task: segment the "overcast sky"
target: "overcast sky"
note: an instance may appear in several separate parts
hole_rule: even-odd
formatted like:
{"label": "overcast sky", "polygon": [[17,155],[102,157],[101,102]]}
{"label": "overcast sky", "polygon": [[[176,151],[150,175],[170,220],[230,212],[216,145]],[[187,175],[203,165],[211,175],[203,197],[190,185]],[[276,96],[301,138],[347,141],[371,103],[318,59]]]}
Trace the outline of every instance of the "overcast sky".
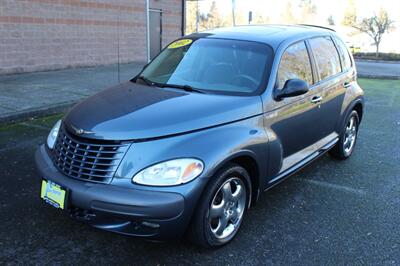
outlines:
{"label": "overcast sky", "polygon": [[[364,50],[371,51],[375,49],[370,38],[365,34],[348,34],[355,31],[340,25],[343,19],[344,13],[349,4],[349,0],[313,0],[312,3],[316,5],[316,15],[312,18],[304,18],[303,23],[323,25],[328,25],[328,17],[332,16],[335,24],[334,28],[350,45],[359,46]],[[395,30],[384,36],[381,46],[381,52],[400,52],[400,45],[398,45],[400,38],[400,0],[354,0],[355,5],[358,18],[369,17],[378,12],[381,7],[388,11],[390,18],[395,21]],[[236,14],[241,16],[245,19],[247,19],[249,11],[253,11],[253,18],[261,15],[269,18],[268,23],[288,23],[283,20],[282,15],[287,7],[288,1],[290,1],[292,8],[291,12],[297,19],[301,17],[301,9],[297,8],[300,0],[240,0],[236,0]],[[221,14],[230,16],[232,11],[232,0],[216,0],[218,9]],[[200,12],[207,13],[209,10],[213,0],[201,0],[199,3]]]}
{"label": "overcast sky", "polygon": [[[249,11],[259,14],[261,13],[265,16],[269,16],[271,23],[277,20],[286,6],[288,0],[236,0],[236,11],[246,17]],[[378,11],[381,6],[389,12],[390,17],[398,22],[400,21],[400,0],[354,0],[358,16],[363,17],[367,17]],[[339,22],[342,20],[344,11],[348,5],[349,0],[314,0],[313,2],[317,8],[317,15],[320,21],[325,21],[331,14],[335,21]],[[232,0],[215,0],[221,13],[227,14],[231,12]],[[204,0],[200,2],[200,10],[205,13],[209,10],[212,0]],[[292,1],[293,13],[296,14],[296,6],[299,2],[298,0]]]}

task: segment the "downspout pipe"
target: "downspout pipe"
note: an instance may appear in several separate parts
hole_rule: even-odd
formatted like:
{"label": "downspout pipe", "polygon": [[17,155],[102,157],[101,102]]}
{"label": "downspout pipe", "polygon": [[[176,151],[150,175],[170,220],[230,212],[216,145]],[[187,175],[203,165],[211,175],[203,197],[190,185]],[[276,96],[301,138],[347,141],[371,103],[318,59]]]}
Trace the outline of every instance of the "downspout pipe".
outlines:
{"label": "downspout pipe", "polygon": [[182,17],[181,24],[182,22],[181,27],[181,35],[183,36],[185,35],[186,21],[186,0],[182,0]]}

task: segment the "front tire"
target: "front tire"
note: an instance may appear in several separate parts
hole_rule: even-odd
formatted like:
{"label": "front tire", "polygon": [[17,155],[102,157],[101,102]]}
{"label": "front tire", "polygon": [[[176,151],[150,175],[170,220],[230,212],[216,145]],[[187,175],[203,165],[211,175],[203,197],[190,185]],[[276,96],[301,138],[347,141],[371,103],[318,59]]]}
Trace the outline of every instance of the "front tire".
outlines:
{"label": "front tire", "polygon": [[350,157],[354,149],[357,139],[358,130],[359,124],[359,117],[357,111],[353,110],[348,116],[345,123],[338,141],[336,145],[330,150],[330,154],[337,159],[344,160]]}
{"label": "front tire", "polygon": [[217,173],[212,181],[206,188],[194,215],[190,229],[190,237],[192,242],[201,246],[209,248],[221,246],[231,241],[236,235],[243,220],[245,212],[248,207],[251,194],[250,179],[249,175],[243,167],[235,164],[229,164]]}

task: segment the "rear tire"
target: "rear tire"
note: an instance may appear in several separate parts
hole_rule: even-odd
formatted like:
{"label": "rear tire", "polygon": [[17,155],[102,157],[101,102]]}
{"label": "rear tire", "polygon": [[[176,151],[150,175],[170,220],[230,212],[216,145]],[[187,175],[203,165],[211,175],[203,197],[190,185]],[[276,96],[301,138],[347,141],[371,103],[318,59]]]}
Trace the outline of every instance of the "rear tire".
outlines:
{"label": "rear tire", "polygon": [[205,189],[194,214],[189,230],[189,236],[191,241],[196,244],[207,248],[218,247],[226,244],[234,238],[239,230],[241,224],[245,213],[248,207],[251,194],[250,179],[249,175],[244,168],[236,164],[230,164],[218,171]]}
{"label": "rear tire", "polygon": [[336,144],[329,152],[333,157],[340,160],[344,160],[350,157],[353,152],[357,139],[359,123],[359,117],[357,111],[353,110],[348,116],[345,123],[338,141]]}

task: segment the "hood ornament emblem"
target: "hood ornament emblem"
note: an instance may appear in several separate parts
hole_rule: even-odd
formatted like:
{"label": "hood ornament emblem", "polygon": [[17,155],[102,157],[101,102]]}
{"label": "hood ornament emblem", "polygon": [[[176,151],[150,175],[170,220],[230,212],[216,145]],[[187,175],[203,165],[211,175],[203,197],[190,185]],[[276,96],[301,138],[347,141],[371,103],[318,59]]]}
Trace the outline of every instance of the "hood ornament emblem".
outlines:
{"label": "hood ornament emblem", "polygon": [[86,134],[93,134],[95,133],[91,131],[87,131],[81,128],[78,128],[74,126],[71,123],[71,128],[73,129],[75,134],[79,135]]}

